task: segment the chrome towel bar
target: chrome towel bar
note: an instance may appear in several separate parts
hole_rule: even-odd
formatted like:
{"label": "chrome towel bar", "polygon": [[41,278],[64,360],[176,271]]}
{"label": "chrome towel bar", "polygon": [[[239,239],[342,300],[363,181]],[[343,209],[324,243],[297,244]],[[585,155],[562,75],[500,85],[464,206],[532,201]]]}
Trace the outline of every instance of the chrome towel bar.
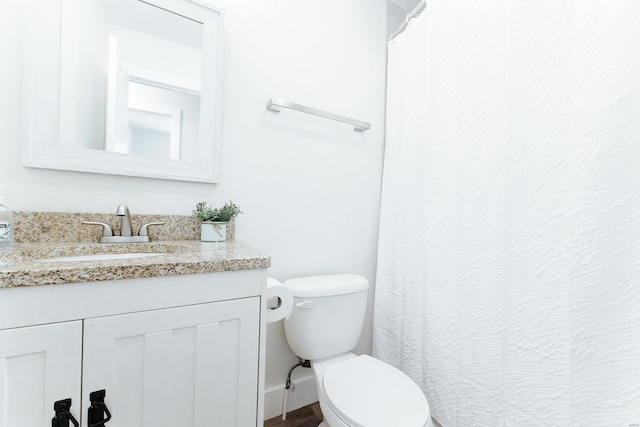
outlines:
{"label": "chrome towel bar", "polygon": [[310,107],[290,102],[275,98],[271,98],[267,104],[267,109],[272,111],[279,112],[281,108],[286,108],[317,116],[349,124],[354,126],[354,130],[361,132],[369,130],[372,124],[365,122],[328,112]]}

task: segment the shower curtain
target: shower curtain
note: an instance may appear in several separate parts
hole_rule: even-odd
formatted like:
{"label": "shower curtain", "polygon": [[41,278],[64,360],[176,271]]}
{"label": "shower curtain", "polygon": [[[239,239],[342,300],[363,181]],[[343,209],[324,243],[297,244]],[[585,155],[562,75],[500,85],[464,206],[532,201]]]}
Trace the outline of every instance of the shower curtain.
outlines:
{"label": "shower curtain", "polygon": [[389,43],[387,127],[374,318],[374,354],[409,374],[426,393],[433,415],[444,427],[503,426],[640,426],[640,1],[629,0],[429,0],[425,11],[411,22],[406,31]]}

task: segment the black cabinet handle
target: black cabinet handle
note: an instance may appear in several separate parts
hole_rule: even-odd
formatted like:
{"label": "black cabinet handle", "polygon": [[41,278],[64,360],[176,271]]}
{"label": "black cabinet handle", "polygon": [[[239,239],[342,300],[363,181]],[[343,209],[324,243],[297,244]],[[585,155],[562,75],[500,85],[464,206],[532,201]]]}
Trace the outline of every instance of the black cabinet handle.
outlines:
{"label": "black cabinet handle", "polygon": [[52,420],[52,427],[69,427],[69,422],[71,422],[75,427],[79,427],[79,423],[73,416],[70,411],[70,408],[72,404],[72,399],[70,398],[54,402],[54,407],[55,415]]}
{"label": "black cabinet handle", "polygon": [[111,415],[104,401],[106,394],[106,390],[93,391],[95,392],[90,393],[90,397],[91,405],[88,410],[88,427],[106,427],[103,425],[111,419]]}

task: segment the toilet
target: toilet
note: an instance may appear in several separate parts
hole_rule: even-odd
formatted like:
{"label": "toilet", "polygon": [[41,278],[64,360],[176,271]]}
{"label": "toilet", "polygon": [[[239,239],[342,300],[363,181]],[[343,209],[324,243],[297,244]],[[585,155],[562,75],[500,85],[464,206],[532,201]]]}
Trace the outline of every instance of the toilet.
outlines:
{"label": "toilet", "polygon": [[364,320],[369,285],[367,279],[357,275],[343,274],[306,277],[291,279],[284,282],[293,295],[293,307],[289,317],[284,322],[287,341],[295,354],[301,358],[310,361],[315,378],[320,405],[324,418],[319,427],[432,427],[429,405],[421,389],[406,375],[394,367],[367,355],[357,356],[351,352],[355,347],[359,338]]}

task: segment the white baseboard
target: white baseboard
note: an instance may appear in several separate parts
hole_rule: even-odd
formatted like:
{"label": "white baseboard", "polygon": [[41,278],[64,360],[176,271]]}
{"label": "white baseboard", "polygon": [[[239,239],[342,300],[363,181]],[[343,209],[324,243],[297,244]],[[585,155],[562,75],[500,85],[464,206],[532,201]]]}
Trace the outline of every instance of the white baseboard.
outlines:
{"label": "white baseboard", "polygon": [[[287,412],[306,406],[318,401],[317,393],[314,376],[310,375],[295,380],[295,392],[288,391]],[[281,384],[265,390],[264,403],[264,419],[267,420],[282,415],[283,401],[285,389],[285,384]]]}

